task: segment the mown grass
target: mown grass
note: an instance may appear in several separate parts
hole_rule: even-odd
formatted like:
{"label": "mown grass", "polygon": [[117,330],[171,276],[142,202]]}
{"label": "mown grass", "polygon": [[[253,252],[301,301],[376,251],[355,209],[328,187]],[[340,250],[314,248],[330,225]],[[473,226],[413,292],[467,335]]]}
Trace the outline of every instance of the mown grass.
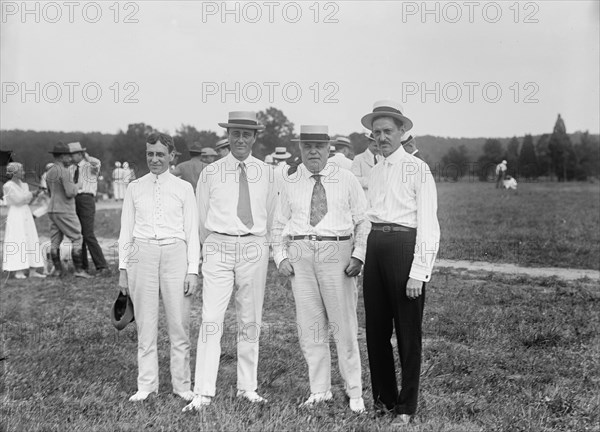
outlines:
{"label": "mown grass", "polygon": [[[265,406],[254,406],[235,399],[235,339],[231,330],[225,333],[217,393],[213,405],[201,413],[180,413],[185,403],[172,395],[168,370],[168,343],[163,318],[159,335],[160,377],[161,387],[159,395],[142,404],[131,404],[126,400],[136,387],[136,333],[133,325],[118,333],[109,324],[108,313],[115,292],[116,278],[98,279],[83,283],[76,279],[36,281],[9,280],[2,290],[1,320],[3,345],[1,418],[4,430],[11,431],[136,431],[140,430],[303,431],[390,430],[390,418],[352,414],[347,407],[334,354],[334,402],[311,410],[299,410],[297,406],[308,394],[307,370],[296,337],[293,296],[285,280],[277,275],[271,263],[264,309],[265,328],[261,342],[258,389],[271,401]],[[485,273],[438,271],[428,287],[424,331],[424,357],[420,408],[414,424],[406,430],[431,431],[597,431],[600,420],[600,293],[596,282],[585,280],[566,282],[555,279],[535,279]],[[359,336],[363,366],[364,394],[368,408],[372,407],[364,333],[364,317],[361,293],[359,308]],[[192,340],[197,339],[201,301],[198,295],[193,308]],[[233,307],[226,317],[227,328],[233,329]]]}

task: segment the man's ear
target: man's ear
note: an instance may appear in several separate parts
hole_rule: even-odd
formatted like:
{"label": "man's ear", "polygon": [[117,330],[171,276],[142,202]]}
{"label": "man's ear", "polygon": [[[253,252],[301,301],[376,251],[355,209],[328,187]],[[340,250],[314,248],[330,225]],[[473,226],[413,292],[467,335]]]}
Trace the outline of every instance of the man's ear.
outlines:
{"label": "man's ear", "polygon": [[169,155],[169,162],[172,162],[174,160],[175,156],[175,150],[173,150]]}

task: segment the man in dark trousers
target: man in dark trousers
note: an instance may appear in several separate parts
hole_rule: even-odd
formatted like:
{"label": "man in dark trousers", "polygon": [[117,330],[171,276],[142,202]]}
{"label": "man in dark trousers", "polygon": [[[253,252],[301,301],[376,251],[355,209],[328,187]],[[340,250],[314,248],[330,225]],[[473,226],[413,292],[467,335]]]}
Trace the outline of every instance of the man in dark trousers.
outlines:
{"label": "man in dark trousers", "polygon": [[83,239],[82,252],[82,267],[86,272],[89,268],[87,254],[88,248],[96,269],[96,275],[107,275],[110,273],[101,247],[99,244],[94,232],[94,225],[96,208],[95,203],[95,196],[97,192],[98,182],[98,177],[101,166],[100,160],[89,156],[79,142],[70,143],[74,152],[72,155],[73,163],[69,168],[74,182],[77,188],[77,194],[75,198],[76,212],[80,222]]}
{"label": "man in dark trousers", "polygon": [[[363,285],[366,316],[366,334],[373,394],[376,409],[393,412],[400,424],[408,423],[417,410],[422,344],[422,321],[425,297],[425,283],[430,280],[433,266],[439,245],[440,232],[437,216],[437,191],[432,174],[426,163],[405,151],[402,138],[412,127],[412,121],[403,115],[399,104],[393,101],[380,101],[375,103],[373,111],[362,118],[362,125],[371,130],[385,159],[373,167],[370,174],[367,193],[368,203],[367,216],[372,224],[367,243]],[[401,391],[397,385],[393,351],[390,339],[395,326],[402,376]]]}

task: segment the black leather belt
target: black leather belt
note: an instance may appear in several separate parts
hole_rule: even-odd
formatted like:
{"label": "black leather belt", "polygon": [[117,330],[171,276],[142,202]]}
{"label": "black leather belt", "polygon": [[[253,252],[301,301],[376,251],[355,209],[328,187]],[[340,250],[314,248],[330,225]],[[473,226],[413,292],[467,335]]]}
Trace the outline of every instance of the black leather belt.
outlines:
{"label": "black leather belt", "polygon": [[218,232],[215,232],[215,234],[223,235],[233,237],[244,237],[252,235],[251,233],[243,234],[230,234]]}
{"label": "black leather belt", "polygon": [[95,196],[93,193],[87,193],[84,192],[76,194],[79,196],[84,195]]}
{"label": "black leather belt", "polygon": [[413,228],[407,227],[397,224],[388,224],[376,223],[372,223],[371,229],[372,231],[393,232],[413,232],[417,229]]}
{"label": "black leather belt", "polygon": [[299,235],[295,236],[289,236],[290,240],[300,240],[323,241],[341,241],[348,240],[352,237],[350,235],[344,236],[328,236],[308,235]]}

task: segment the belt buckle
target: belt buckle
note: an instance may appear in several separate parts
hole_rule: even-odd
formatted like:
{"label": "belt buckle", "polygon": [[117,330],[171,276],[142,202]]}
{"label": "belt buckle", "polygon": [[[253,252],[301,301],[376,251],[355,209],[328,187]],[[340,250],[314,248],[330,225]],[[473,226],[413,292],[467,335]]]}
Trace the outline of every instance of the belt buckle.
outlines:
{"label": "belt buckle", "polygon": [[313,234],[314,235],[308,235],[308,239],[312,241],[317,241],[317,235]]}
{"label": "belt buckle", "polygon": [[382,227],[382,232],[387,232],[385,233],[392,231],[392,227],[387,225]]}

